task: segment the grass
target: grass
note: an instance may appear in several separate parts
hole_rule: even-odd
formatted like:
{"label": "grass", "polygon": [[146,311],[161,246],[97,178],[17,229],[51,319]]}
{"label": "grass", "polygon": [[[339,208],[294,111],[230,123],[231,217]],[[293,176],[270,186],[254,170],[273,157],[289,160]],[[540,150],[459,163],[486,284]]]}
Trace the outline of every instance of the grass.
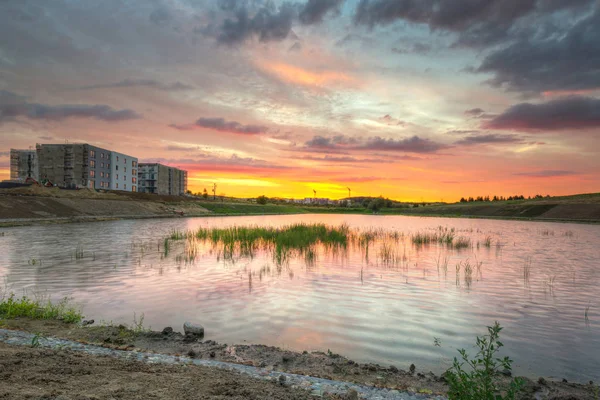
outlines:
{"label": "grass", "polygon": [[523,278],[525,282],[528,282],[530,277],[531,270],[532,258],[531,257],[527,257],[525,260],[525,262],[523,268]]}
{"label": "grass", "polygon": [[[276,262],[280,265],[286,263],[293,254],[302,254],[309,263],[316,261],[316,246],[320,245],[330,249],[346,248],[352,236],[349,228],[345,225],[334,227],[323,224],[305,224],[299,223],[278,228],[253,226],[237,226],[225,228],[200,228],[195,231],[170,236],[170,240],[180,240],[187,237],[202,242],[208,242],[216,246],[220,258],[232,261],[237,257],[253,257],[256,251],[260,249],[271,251]],[[188,242],[187,252],[191,252],[195,242]]]}
{"label": "grass", "polygon": [[73,254],[74,258],[77,260],[83,259],[84,257],[84,250],[82,245],[80,244],[78,244]]}
{"label": "grass", "polygon": [[70,300],[66,297],[57,303],[53,303],[48,299],[44,298],[38,299],[33,299],[26,296],[18,298],[12,293],[9,296],[0,296],[0,317],[8,319],[12,319],[22,317],[26,317],[36,319],[46,319],[61,320],[68,323],[77,323],[81,321],[83,317],[79,310],[70,304]]}
{"label": "grass", "polygon": [[486,236],[486,237],[483,242],[483,246],[487,248],[491,248],[492,240],[491,236]]}

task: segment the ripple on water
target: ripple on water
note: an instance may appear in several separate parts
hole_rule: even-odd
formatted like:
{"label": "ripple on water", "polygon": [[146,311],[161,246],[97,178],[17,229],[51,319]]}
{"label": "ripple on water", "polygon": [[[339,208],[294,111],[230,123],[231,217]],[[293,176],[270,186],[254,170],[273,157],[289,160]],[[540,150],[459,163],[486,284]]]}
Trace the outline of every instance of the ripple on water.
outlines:
{"label": "ripple on water", "polygon": [[[158,329],[168,325],[180,330],[184,320],[200,321],[207,329],[207,338],[229,343],[251,342],[277,345],[296,350],[330,350],[360,361],[403,366],[415,363],[420,370],[443,371],[461,346],[471,350],[475,337],[496,319],[504,326],[505,353],[515,360],[517,372],[535,376],[544,375],[583,381],[600,379],[600,299],[596,293],[600,283],[597,245],[600,241],[600,226],[509,221],[339,215],[296,215],[292,216],[197,219],[116,221],[99,223],[9,228],[0,240],[0,277],[15,293],[47,293],[57,297],[72,296],[93,318],[127,324],[144,312],[146,324]],[[161,240],[174,229],[258,224],[276,226],[300,222],[325,222],[335,225],[345,223],[354,228],[397,230],[408,235],[393,244],[399,263],[384,263],[375,244],[370,247],[368,261],[360,248],[350,245],[346,251],[331,255],[320,250],[314,263],[307,266],[302,258],[292,259],[288,265],[276,265],[270,255],[259,253],[253,258],[227,263],[207,246],[201,246],[193,263],[180,258],[186,244],[174,243],[167,257],[164,253]],[[456,229],[457,235],[471,238],[476,247],[462,251],[450,251],[435,245],[417,248],[410,243],[409,233],[429,231],[440,226]],[[488,234],[493,239],[490,249],[481,245]],[[474,269],[469,277],[463,267],[467,260]],[[526,279],[523,271],[530,259],[530,276]],[[83,258],[74,256],[77,249],[83,250]],[[456,264],[463,265],[457,275]],[[447,270],[442,264],[448,258]]]}

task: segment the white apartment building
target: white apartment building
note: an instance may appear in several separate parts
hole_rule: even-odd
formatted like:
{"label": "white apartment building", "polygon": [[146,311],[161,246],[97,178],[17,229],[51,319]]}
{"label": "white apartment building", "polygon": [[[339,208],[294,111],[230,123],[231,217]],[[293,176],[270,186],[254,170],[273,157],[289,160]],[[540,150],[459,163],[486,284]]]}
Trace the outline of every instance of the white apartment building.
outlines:
{"label": "white apartment building", "polygon": [[135,157],[113,151],[111,151],[110,164],[110,189],[113,190],[136,192],[138,191],[138,159]]}

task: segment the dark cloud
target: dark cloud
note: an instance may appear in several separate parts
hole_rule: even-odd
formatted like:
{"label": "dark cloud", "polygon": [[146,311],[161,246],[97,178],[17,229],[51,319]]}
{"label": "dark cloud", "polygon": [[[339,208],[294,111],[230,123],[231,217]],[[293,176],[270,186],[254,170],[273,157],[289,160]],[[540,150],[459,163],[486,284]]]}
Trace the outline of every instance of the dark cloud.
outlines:
{"label": "dark cloud", "polygon": [[448,146],[440,143],[435,142],[429,139],[423,139],[417,136],[403,139],[387,139],[376,136],[368,139],[366,143],[360,147],[364,149],[384,151],[399,151],[411,153],[433,153],[443,149],[448,148]]}
{"label": "dark cloud", "polygon": [[178,91],[195,89],[194,87],[180,82],[179,81],[168,84],[149,79],[126,79],[121,81],[112,83],[83,86],[79,89],[86,90],[94,89],[113,88],[142,87],[147,87],[167,91]]}
{"label": "dark cloud", "polygon": [[487,122],[484,126],[491,129],[553,130],[574,129],[583,129],[596,128],[600,127],[600,99],[578,96],[570,96],[539,104],[525,103],[514,105],[498,116]]}
{"label": "dark cloud", "polygon": [[538,93],[546,91],[573,91],[595,89],[600,89],[600,19],[600,6],[594,13],[578,21],[565,32],[552,32],[545,36],[531,35],[525,39],[516,41],[510,45],[493,51],[486,56],[476,72],[493,74],[493,78],[488,82],[497,87],[502,87],[510,91],[516,91],[530,93]]}
{"label": "dark cloud", "polygon": [[308,0],[299,15],[299,19],[302,24],[310,25],[322,22],[325,15],[331,12],[338,12],[339,14],[339,9],[345,0]]}
{"label": "dark cloud", "polygon": [[149,17],[150,21],[151,21],[156,24],[162,24],[170,20],[171,19],[171,15],[168,9],[164,7],[160,7],[152,11]]}
{"label": "dark cloud", "polygon": [[324,162],[331,163],[393,163],[393,161],[388,159],[378,158],[358,158],[350,156],[339,156],[325,155],[324,157],[306,156],[299,157],[295,157],[296,159],[305,160]]}
{"label": "dark cloud", "polygon": [[541,16],[563,9],[575,9],[592,4],[594,0],[579,0],[569,1],[547,0],[361,0],[357,7],[354,18],[356,23],[372,27],[379,25],[388,25],[400,20],[428,25],[433,31],[441,29],[458,33],[457,45],[480,46],[498,43],[510,37],[512,31],[522,18],[527,17],[537,20]]}
{"label": "dark cloud", "polygon": [[540,170],[542,171],[525,172],[512,174],[518,176],[522,176],[538,178],[555,177],[565,176],[578,175],[578,173],[574,171],[564,170]]}
{"label": "dark cloud", "polygon": [[288,51],[293,52],[302,50],[302,44],[299,42],[295,42],[289,49]]}
{"label": "dark cloud", "polygon": [[250,157],[241,157],[235,154],[230,157],[219,157],[206,153],[202,153],[193,158],[180,158],[176,159],[168,158],[155,158],[140,160],[140,162],[155,162],[164,163],[168,165],[188,165],[193,171],[193,166],[196,166],[204,171],[231,171],[229,172],[252,170],[287,170],[292,168],[290,167],[274,164],[264,160]]}
{"label": "dark cloud", "polygon": [[271,5],[266,5],[253,14],[245,7],[238,8],[235,12],[234,17],[226,18],[220,28],[217,40],[221,43],[231,45],[237,44],[256,37],[262,42],[274,41],[286,39],[290,34],[292,28],[292,24],[296,16],[296,7],[290,3],[285,3],[277,9]]}
{"label": "dark cloud", "polygon": [[474,135],[468,136],[456,142],[455,141],[455,145],[472,146],[476,145],[495,144],[519,143],[523,143],[523,139],[515,135],[497,134],[486,134],[484,135]]}
{"label": "dark cloud", "polygon": [[338,135],[331,137],[324,137],[319,135],[314,137],[305,143],[305,147],[318,148],[334,148],[339,146],[353,145],[359,143],[358,139],[342,135]]}
{"label": "dark cloud", "polygon": [[474,109],[466,110],[464,113],[465,115],[470,116],[479,116],[485,112],[483,109],[479,108],[472,108]]}
{"label": "dark cloud", "polygon": [[265,133],[268,131],[268,127],[257,125],[244,125],[234,121],[227,121],[222,118],[199,118],[194,124],[182,125],[172,124],[168,126],[180,130],[191,130],[199,127],[206,128],[218,131],[252,135]]}
{"label": "dark cloud", "polygon": [[433,153],[443,149],[448,148],[448,146],[428,139],[423,139],[417,136],[403,139],[388,139],[377,136],[361,139],[352,138],[342,135],[330,137],[316,136],[305,143],[305,149],[338,150],[361,150],[388,151],[398,151],[410,153]]}
{"label": "dark cloud", "polygon": [[105,105],[84,105],[80,104],[68,105],[47,105],[43,104],[26,102],[23,97],[9,92],[4,91],[0,93],[0,122],[11,120],[18,117],[22,117],[35,120],[42,120],[59,121],[70,118],[92,118],[105,121],[120,121],[141,118],[138,114],[132,110],[128,109],[116,110],[109,106]]}

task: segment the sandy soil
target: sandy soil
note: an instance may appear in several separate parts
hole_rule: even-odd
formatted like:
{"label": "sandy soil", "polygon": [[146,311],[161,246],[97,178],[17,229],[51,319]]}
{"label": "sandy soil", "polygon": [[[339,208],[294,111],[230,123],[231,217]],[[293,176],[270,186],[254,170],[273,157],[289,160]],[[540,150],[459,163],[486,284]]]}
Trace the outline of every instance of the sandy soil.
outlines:
{"label": "sandy soil", "polygon": [[[261,345],[234,345],[220,344],[213,341],[198,341],[175,332],[143,332],[137,334],[122,326],[95,326],[81,327],[54,321],[42,321],[21,319],[3,322],[6,327],[34,332],[40,332],[46,335],[99,344],[104,346],[123,350],[135,348],[158,353],[181,355],[256,366],[280,371],[343,381],[348,381],[366,385],[418,392],[445,394],[447,389],[445,379],[427,371],[420,371],[417,366],[414,371],[404,371],[393,366],[382,366],[374,364],[358,364],[340,355],[317,352],[309,353],[299,353]],[[596,385],[558,382],[542,379],[535,382],[526,378],[526,385],[519,399],[574,399],[597,400]],[[510,378],[498,378],[506,380]]]}
{"label": "sandy soil", "polygon": [[308,392],[291,389],[275,383],[258,380],[233,372],[205,367],[153,365],[98,356],[93,356],[67,351],[38,349],[23,347],[14,347],[0,343],[0,399],[78,400],[123,399],[216,399],[292,399],[303,400],[312,398]]}

